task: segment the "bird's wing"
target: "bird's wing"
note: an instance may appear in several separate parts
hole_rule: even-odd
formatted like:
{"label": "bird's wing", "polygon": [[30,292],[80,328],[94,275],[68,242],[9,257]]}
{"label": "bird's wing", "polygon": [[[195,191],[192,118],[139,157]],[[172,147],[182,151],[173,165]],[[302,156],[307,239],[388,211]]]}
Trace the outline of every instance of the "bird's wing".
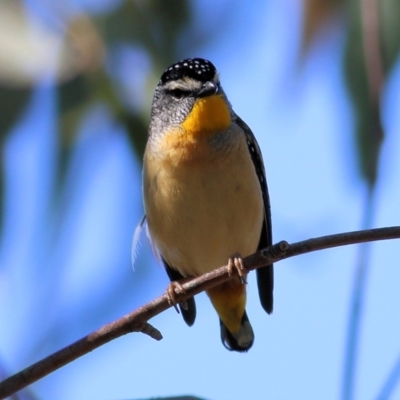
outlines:
{"label": "bird's wing", "polygon": [[[240,117],[236,116],[236,121],[238,125],[244,132],[246,136],[248,148],[254,165],[259,182],[261,187],[264,205],[264,221],[258,247],[258,250],[272,245],[271,209],[263,160],[260,148],[254,135],[248,126]],[[263,308],[269,315],[273,310],[273,288],[274,284],[273,271],[273,264],[257,269],[257,279],[260,301]]]}

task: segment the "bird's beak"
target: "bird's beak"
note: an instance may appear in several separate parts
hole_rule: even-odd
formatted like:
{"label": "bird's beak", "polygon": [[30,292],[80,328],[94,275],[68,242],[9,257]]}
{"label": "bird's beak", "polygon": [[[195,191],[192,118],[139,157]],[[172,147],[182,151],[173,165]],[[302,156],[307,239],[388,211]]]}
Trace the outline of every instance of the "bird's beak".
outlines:
{"label": "bird's beak", "polygon": [[212,95],[217,93],[219,89],[218,88],[218,87],[214,82],[208,81],[204,83],[202,87],[198,93],[198,97],[204,97]]}

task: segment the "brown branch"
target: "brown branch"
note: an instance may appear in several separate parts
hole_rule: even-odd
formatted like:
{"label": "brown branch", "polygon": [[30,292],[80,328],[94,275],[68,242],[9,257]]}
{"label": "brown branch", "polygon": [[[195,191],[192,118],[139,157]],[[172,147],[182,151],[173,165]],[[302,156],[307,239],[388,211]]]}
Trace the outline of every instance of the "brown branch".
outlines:
{"label": "brown branch", "polygon": [[[0,382],[0,398],[3,399],[83,355],[108,342],[130,332],[142,332],[158,340],[162,339],[162,334],[147,322],[151,318],[171,307],[165,294],[117,320],[102,327],[98,330],[36,363],[16,374]],[[243,259],[247,271],[253,270],[283,259],[319,250],[346,245],[372,241],[400,238],[400,226],[337,234],[315,238],[289,245],[285,240]],[[230,277],[228,266],[223,266],[201,276],[190,280],[182,285],[186,293],[176,293],[176,299],[180,302],[236,276],[236,271]]]}

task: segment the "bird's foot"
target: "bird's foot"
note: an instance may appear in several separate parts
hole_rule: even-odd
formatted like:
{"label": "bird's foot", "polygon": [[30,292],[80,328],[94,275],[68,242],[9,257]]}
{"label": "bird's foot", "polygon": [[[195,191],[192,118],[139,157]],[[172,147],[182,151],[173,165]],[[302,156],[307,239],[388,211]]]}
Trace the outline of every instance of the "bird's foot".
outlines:
{"label": "bird's foot", "polygon": [[[177,312],[179,314],[179,310],[177,306],[178,302],[176,299],[176,294],[186,294],[186,292],[182,285],[177,281],[172,281],[168,286],[166,290],[167,300],[168,298],[168,303],[174,307]],[[189,309],[186,301],[182,301],[180,304],[183,309],[185,310]]]}
{"label": "bird's foot", "polygon": [[238,273],[239,277],[239,278],[242,284],[247,284],[246,278],[247,276],[247,271],[244,266],[243,260],[240,254],[236,254],[228,259],[228,268],[229,276],[231,276],[233,272],[233,270],[235,267]]}

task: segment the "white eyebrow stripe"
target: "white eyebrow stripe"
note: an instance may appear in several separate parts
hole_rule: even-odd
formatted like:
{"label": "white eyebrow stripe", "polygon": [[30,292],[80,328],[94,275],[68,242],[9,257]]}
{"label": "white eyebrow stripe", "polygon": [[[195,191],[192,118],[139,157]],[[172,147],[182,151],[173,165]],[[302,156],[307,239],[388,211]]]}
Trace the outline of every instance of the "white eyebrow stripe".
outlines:
{"label": "white eyebrow stripe", "polygon": [[191,91],[198,90],[202,87],[203,83],[199,81],[188,77],[184,77],[183,79],[169,81],[164,84],[164,88],[167,90],[171,90],[180,89],[186,91]]}

